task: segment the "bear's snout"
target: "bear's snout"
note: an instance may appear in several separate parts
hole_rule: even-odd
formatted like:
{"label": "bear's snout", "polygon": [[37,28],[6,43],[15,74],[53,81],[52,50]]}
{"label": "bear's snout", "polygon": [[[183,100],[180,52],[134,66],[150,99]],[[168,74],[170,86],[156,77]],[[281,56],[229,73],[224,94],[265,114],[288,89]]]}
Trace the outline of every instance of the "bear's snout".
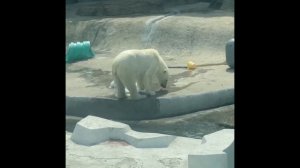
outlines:
{"label": "bear's snout", "polygon": [[166,85],[168,84],[161,84],[161,87],[166,88]]}

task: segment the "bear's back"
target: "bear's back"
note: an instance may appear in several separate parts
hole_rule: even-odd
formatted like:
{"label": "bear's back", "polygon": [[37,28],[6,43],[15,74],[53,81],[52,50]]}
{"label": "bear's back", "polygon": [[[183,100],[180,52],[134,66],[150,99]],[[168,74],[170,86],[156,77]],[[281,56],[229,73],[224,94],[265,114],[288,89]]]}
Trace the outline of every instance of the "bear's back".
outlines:
{"label": "bear's back", "polygon": [[123,51],[115,57],[114,62],[119,62],[128,61],[133,62],[134,60],[132,59],[137,59],[134,61],[142,62],[146,62],[155,60],[159,60],[158,55],[159,57],[157,50],[153,49],[130,49],[132,50],[127,50]]}

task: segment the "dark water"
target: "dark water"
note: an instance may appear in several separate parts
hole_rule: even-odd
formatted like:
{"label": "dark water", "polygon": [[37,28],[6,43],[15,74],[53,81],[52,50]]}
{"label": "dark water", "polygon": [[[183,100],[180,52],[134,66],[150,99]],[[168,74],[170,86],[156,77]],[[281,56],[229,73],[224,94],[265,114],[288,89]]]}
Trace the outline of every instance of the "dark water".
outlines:
{"label": "dark water", "polygon": [[[233,105],[231,105],[226,107],[222,107],[218,109],[215,109],[204,112],[197,112],[190,114],[176,117],[160,119],[155,120],[133,121],[119,121],[129,125],[133,130],[141,132],[145,132],[158,133],[173,135],[193,138],[200,139],[205,135],[224,129],[234,129],[234,109]],[[66,129],[68,132],[72,132],[76,124],[81,118],[68,116],[66,122]]]}
{"label": "dark water", "polygon": [[[215,123],[211,122],[200,122],[198,123],[183,123],[171,125],[145,125],[134,123],[127,124],[133,129],[133,130],[141,132],[146,132],[166,134],[180,136],[193,138],[200,139],[205,135],[224,129],[228,128],[232,129],[234,127],[233,126],[222,124]],[[72,132],[75,127],[76,122],[74,121],[67,121],[66,130],[70,132]]]}
{"label": "dark water", "polygon": [[143,126],[135,124],[130,124],[131,128],[136,131],[143,132],[149,132],[165,134],[180,136],[192,138],[200,139],[205,135],[224,129],[228,128],[232,129],[234,127],[227,125],[223,125],[211,122],[203,122],[199,123],[191,123],[179,124],[167,126],[154,126],[156,125],[150,126]]}

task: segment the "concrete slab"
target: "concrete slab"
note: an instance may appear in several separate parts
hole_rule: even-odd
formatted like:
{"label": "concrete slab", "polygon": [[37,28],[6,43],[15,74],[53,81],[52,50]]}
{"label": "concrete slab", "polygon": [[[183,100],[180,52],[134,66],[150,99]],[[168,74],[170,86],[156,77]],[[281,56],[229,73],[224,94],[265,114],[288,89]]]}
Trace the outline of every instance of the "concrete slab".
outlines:
{"label": "concrete slab", "polygon": [[131,130],[133,131],[128,131],[128,132],[124,134],[126,135],[124,140],[125,140],[131,144],[133,144],[133,146],[141,148],[160,148],[167,147],[175,138],[175,136],[165,135],[166,134],[148,133],[143,133],[135,131]]}
{"label": "concrete slab", "polygon": [[188,168],[200,168],[198,167],[205,168],[227,168],[227,157],[226,153],[222,152],[218,153],[210,153],[195,155],[189,155],[188,160]]}
{"label": "concrete slab", "polygon": [[187,153],[191,151],[195,150],[195,146],[201,145],[201,140],[197,140],[181,137],[177,137],[168,148],[137,148],[133,146],[127,144],[121,141],[107,141],[103,143],[89,147],[76,144],[70,138],[72,134],[67,132],[66,135],[66,168],[80,168],[84,167],[99,168],[99,166],[104,167],[110,168],[117,167],[135,167],[146,168],[150,167],[161,168],[171,167],[176,168],[187,168],[188,164],[187,160],[188,158]]}
{"label": "concrete slab", "polygon": [[82,145],[86,145],[88,146],[97,144],[106,141],[111,138],[115,138],[118,139],[125,133],[130,130],[131,130],[129,126],[126,124],[121,123],[108,120],[92,116],[87,116],[87,117],[83,119],[79,122],[77,123],[73,133],[72,136],[72,140],[77,143]]}
{"label": "concrete slab", "polygon": [[[233,130],[223,130],[206,136],[205,141],[199,139],[195,139],[182,137],[176,137],[166,148],[138,148],[121,140],[110,140],[91,146],[79,145],[71,140],[74,133],[72,134],[66,131],[66,167],[70,167],[74,168],[79,167],[96,167],[101,165],[103,167],[150,167],[163,168],[167,167],[182,168],[192,168],[194,165],[206,167],[211,165],[217,168],[228,168],[228,153],[220,150],[230,146],[230,139],[233,140]],[[147,138],[156,137],[154,134],[139,134],[140,139],[143,135]],[[90,122],[85,123],[97,122],[95,118],[89,117]],[[217,146],[212,150],[207,146]],[[98,122],[90,125],[97,126]],[[135,131],[132,135],[137,133]]]}
{"label": "concrete slab", "polygon": [[213,167],[222,168],[234,168],[234,130],[232,129],[223,129],[223,130],[204,136],[202,140],[202,144],[199,148],[199,150],[197,154],[190,153],[189,158],[189,168],[195,168],[199,167],[196,165],[201,165],[203,164],[205,168]]}
{"label": "concrete slab", "polygon": [[78,144],[83,145],[89,146],[98,144],[112,139],[117,140],[125,141],[131,145],[136,147],[145,148],[160,148],[167,147],[175,138],[175,136],[159,134],[155,133],[146,133],[138,132],[131,130],[129,126],[126,124],[121,123],[93,116],[88,116],[77,123],[73,133],[71,139]]}

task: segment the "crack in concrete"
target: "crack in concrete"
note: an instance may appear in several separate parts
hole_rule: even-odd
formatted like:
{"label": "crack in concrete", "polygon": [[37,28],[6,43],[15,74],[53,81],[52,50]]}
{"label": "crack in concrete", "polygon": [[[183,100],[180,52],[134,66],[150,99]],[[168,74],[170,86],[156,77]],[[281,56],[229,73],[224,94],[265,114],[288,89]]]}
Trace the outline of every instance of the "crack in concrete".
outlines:
{"label": "crack in concrete", "polygon": [[166,158],[158,160],[159,162],[167,168],[179,168],[180,166],[180,164],[182,160],[181,158]]}
{"label": "crack in concrete", "polygon": [[95,34],[93,41],[91,43],[91,47],[94,46],[94,43],[98,35],[99,31],[100,30],[102,26],[98,26],[98,28]]}

